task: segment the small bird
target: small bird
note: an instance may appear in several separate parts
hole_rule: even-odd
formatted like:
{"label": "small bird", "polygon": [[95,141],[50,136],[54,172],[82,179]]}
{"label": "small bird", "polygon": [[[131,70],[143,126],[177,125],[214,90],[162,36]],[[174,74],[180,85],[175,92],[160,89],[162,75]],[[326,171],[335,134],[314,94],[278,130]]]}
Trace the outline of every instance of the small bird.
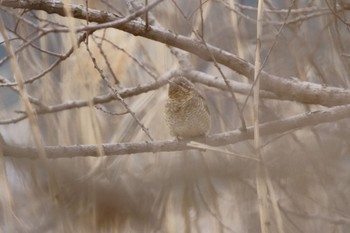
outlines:
{"label": "small bird", "polygon": [[206,135],[210,128],[210,114],[205,100],[200,93],[196,90],[194,85],[189,81],[185,78],[181,76],[177,76],[172,79],[169,82],[168,98],[165,107],[165,112],[167,124],[170,130],[170,134],[178,138],[191,138]]}

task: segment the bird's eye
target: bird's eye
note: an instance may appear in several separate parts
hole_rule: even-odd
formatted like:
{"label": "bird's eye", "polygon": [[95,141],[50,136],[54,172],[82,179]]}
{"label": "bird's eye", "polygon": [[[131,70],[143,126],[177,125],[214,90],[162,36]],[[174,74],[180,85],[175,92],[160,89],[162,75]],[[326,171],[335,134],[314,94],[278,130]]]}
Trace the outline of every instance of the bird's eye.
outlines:
{"label": "bird's eye", "polygon": [[181,82],[180,85],[183,87],[187,87],[187,84],[185,82]]}

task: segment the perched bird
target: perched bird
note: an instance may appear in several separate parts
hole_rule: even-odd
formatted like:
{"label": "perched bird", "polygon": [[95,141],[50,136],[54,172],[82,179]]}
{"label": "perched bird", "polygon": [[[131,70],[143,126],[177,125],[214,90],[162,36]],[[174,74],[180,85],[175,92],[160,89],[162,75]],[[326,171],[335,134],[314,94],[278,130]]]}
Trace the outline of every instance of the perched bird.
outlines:
{"label": "perched bird", "polygon": [[185,78],[181,76],[177,76],[169,81],[168,98],[165,107],[165,112],[167,124],[169,127],[171,135],[180,138],[191,138],[205,135],[208,133],[210,126],[210,114],[204,98],[201,95],[195,88],[193,84]]}

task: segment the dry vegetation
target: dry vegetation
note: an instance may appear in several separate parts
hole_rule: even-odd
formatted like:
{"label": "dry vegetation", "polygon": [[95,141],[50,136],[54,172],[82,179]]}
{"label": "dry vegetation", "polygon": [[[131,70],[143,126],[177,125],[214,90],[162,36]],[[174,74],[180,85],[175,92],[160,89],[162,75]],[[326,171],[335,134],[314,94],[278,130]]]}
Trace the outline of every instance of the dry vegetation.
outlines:
{"label": "dry vegetation", "polygon": [[[1,0],[0,4],[1,22],[0,73],[1,123],[0,178],[0,232],[256,232],[303,233],[323,232],[350,233],[350,129],[349,125],[350,107],[349,73],[350,69],[349,18],[350,4],[344,1],[283,0],[248,1],[218,0],[172,0],[148,1],[117,0],[81,1],[26,0]],[[193,81],[206,97],[211,114],[212,127],[209,135],[193,142],[171,138],[164,122],[163,109],[167,94],[167,79],[180,74]]]}

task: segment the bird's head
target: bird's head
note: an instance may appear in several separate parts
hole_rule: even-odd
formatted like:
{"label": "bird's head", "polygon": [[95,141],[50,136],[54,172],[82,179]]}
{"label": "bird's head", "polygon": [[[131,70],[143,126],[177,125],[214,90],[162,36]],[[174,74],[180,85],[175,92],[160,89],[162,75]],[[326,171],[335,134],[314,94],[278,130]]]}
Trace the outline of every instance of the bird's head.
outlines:
{"label": "bird's head", "polygon": [[169,80],[169,89],[168,94],[169,98],[177,100],[185,100],[191,97],[194,91],[194,85],[189,81],[185,78],[181,76],[177,76]]}

